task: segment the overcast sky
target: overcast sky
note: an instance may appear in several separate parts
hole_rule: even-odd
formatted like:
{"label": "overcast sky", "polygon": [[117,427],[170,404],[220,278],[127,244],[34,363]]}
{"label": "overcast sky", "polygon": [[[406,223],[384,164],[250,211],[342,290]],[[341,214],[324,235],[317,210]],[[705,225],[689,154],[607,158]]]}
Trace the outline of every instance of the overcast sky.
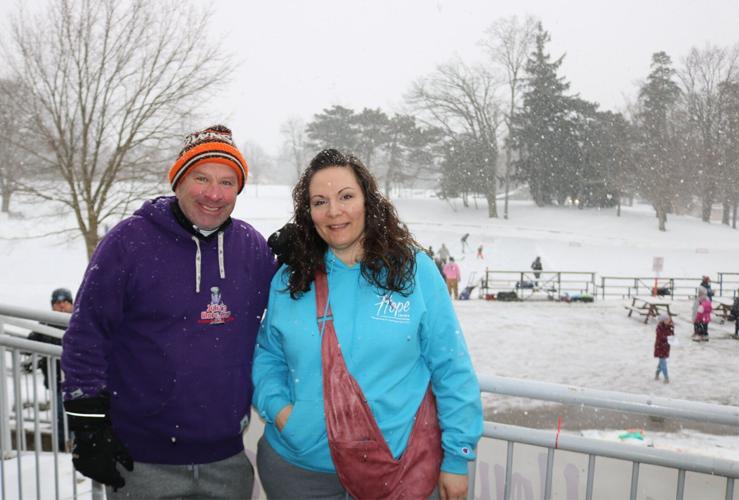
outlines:
{"label": "overcast sky", "polygon": [[[258,143],[271,154],[276,152],[280,143],[279,125],[292,115],[308,120],[325,108],[338,104],[360,111],[365,107],[380,107],[387,112],[402,111],[403,97],[413,81],[456,56],[471,64],[484,58],[478,43],[491,23],[501,17],[535,15],[551,34],[550,52],[554,58],[566,53],[561,71],[582,98],[600,103],[602,108],[619,110],[636,91],[636,83],[648,74],[651,54],[664,49],[677,65],[690,48],[710,43],[726,47],[739,42],[739,0],[310,0],[195,0],[214,9],[213,35],[222,38],[237,60],[225,95],[213,100],[206,121],[222,121],[231,127],[239,144],[247,140]],[[0,0],[0,14],[9,10],[13,0]]]}

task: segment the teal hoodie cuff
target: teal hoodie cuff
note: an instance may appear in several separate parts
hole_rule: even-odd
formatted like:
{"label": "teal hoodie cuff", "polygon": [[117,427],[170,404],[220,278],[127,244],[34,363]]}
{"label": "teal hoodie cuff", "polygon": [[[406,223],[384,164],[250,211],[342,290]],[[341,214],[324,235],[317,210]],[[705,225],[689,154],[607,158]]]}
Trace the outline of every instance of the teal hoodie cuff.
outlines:
{"label": "teal hoodie cuff", "polygon": [[445,453],[441,466],[441,471],[454,474],[467,475],[468,471],[468,459],[461,457]]}

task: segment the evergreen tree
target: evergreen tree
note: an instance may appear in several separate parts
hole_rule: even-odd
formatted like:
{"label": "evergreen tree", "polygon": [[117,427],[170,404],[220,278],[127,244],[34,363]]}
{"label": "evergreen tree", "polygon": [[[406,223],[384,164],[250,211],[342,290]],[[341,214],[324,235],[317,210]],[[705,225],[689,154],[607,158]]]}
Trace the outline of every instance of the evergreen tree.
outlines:
{"label": "evergreen tree", "polygon": [[335,148],[345,152],[356,152],[359,144],[359,139],[355,123],[356,115],[354,110],[337,105],[330,108],[324,109],[322,113],[314,115],[314,120],[307,124],[306,130],[309,140],[309,147],[317,151],[327,148]]}
{"label": "evergreen tree", "polygon": [[440,130],[432,127],[424,129],[417,125],[415,116],[409,115],[395,114],[389,121],[387,127],[387,140],[383,146],[386,156],[387,168],[384,177],[385,191],[388,195],[393,184],[403,184],[409,181],[418,179],[423,180],[423,173],[436,173],[433,147],[439,143],[441,136]]}
{"label": "evergreen tree", "polygon": [[370,109],[366,108],[360,113],[352,117],[351,121],[356,139],[356,153],[365,164],[369,167],[373,166],[375,155],[379,149],[383,147],[388,140],[388,129],[390,124],[390,120],[386,114],[380,109]]}
{"label": "evergreen tree", "polygon": [[567,135],[573,131],[567,122],[569,103],[565,93],[569,88],[569,84],[557,74],[563,58],[552,61],[550,56],[545,50],[545,45],[550,41],[550,37],[539,22],[535,40],[535,47],[526,64],[526,82],[523,97],[523,109],[514,117],[513,146],[518,152],[519,158],[516,162],[517,176],[528,183],[534,201],[540,206],[551,204],[555,196],[561,200],[562,190],[554,190],[558,178],[566,174],[569,151]]}
{"label": "evergreen tree", "polygon": [[671,118],[680,94],[680,89],[673,79],[675,73],[670,57],[664,52],[658,52],[652,55],[651,70],[646,83],[641,87],[639,95],[641,110],[639,114],[640,128],[640,170],[638,175],[642,180],[641,191],[654,206],[658,220],[658,229],[665,232],[667,214],[672,211],[673,197],[677,191],[674,184],[679,181],[676,174],[679,161],[679,151],[677,138]]}

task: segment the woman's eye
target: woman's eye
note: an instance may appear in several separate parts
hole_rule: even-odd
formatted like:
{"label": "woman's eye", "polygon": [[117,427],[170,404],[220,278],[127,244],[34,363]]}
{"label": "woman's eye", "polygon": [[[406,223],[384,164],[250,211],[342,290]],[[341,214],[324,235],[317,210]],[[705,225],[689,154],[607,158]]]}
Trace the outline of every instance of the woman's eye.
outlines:
{"label": "woman's eye", "polygon": [[311,204],[312,207],[317,207],[321,206],[326,203],[325,202],[324,200],[314,200]]}
{"label": "woman's eye", "polygon": [[353,198],[353,195],[348,193],[343,195],[342,195],[341,199],[344,200],[349,200]]}

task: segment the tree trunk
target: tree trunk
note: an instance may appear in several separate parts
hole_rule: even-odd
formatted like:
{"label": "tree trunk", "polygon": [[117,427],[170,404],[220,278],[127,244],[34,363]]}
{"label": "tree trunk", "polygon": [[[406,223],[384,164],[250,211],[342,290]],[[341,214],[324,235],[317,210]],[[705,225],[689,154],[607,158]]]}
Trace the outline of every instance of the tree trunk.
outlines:
{"label": "tree trunk", "polygon": [[656,212],[658,220],[658,229],[661,231],[666,231],[666,226],[667,214],[665,209],[661,208],[656,208]]}
{"label": "tree trunk", "polygon": [[505,187],[504,188],[504,219],[508,219],[509,196],[510,180],[510,174],[511,154],[510,147],[506,147],[506,158],[504,182]]}
{"label": "tree trunk", "polygon": [[90,260],[98,244],[100,239],[97,232],[97,226],[94,226],[83,233],[87,252],[88,261]]}
{"label": "tree trunk", "polygon": [[12,192],[11,191],[7,189],[3,189],[2,192],[2,202],[0,210],[1,213],[9,213],[10,200]]}
{"label": "tree trunk", "polygon": [[731,212],[731,206],[729,201],[728,199],[723,201],[722,206],[722,224],[729,225]]}
{"label": "tree trunk", "polygon": [[617,217],[620,217],[621,215],[621,196],[617,197]]}
{"label": "tree trunk", "polygon": [[737,228],[736,224],[737,220],[737,207],[739,204],[739,197],[735,193],[733,203],[732,224],[732,228],[735,229]]}
{"label": "tree trunk", "polygon": [[713,202],[713,197],[711,192],[705,191],[702,200],[702,213],[701,217],[703,222],[710,222],[712,208]]}
{"label": "tree trunk", "polygon": [[498,218],[496,193],[494,192],[487,192],[486,195],[488,206],[488,218]]}

